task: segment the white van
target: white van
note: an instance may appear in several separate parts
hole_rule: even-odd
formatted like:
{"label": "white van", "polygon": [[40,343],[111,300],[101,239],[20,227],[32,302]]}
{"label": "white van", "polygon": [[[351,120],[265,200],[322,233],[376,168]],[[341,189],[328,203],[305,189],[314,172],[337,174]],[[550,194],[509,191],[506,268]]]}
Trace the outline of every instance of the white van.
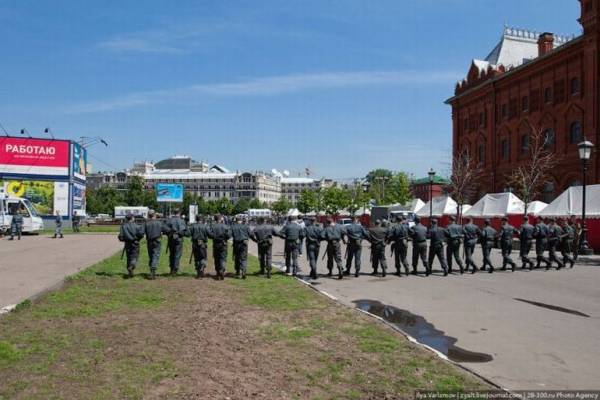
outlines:
{"label": "white van", "polygon": [[12,220],[11,210],[17,210],[23,217],[23,221],[22,232],[37,232],[43,230],[44,227],[42,218],[38,215],[37,211],[31,202],[27,199],[15,197],[10,197],[3,192],[0,192],[0,231],[4,233],[9,232]]}

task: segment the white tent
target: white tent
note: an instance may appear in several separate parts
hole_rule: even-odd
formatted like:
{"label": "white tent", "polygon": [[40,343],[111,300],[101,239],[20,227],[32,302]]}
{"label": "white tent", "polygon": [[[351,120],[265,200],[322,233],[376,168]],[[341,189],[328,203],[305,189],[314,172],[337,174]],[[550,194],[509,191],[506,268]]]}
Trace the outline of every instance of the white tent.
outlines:
{"label": "white tent", "polygon": [[496,193],[494,194],[487,194],[477,202],[467,211],[463,213],[463,217],[501,217],[510,214],[524,214],[524,202],[512,193]]}
{"label": "white tent", "polygon": [[[539,213],[540,216],[547,217],[552,217],[581,216],[582,210],[582,186],[572,186],[567,189]],[[600,184],[586,186],[586,217],[600,218]]]}
{"label": "white tent", "polygon": [[457,204],[451,197],[447,196],[441,196],[439,197],[434,197],[431,201],[427,203],[416,212],[417,216],[422,217],[429,217],[430,213],[430,203],[432,206],[432,216],[439,217],[446,215],[455,215],[457,211]]}
{"label": "white tent", "polygon": [[354,214],[355,216],[359,217],[363,215],[370,215],[371,213],[369,208],[360,207]]}
{"label": "white tent", "polygon": [[299,216],[300,214],[299,210],[296,208],[292,208],[288,210],[287,215],[288,216]]}
{"label": "white tent", "polygon": [[425,204],[426,203],[421,200],[422,199],[416,198],[406,205],[406,211],[414,213],[417,213]]}
{"label": "white tent", "polygon": [[528,215],[538,216],[537,215],[548,206],[548,204],[541,201],[531,201],[527,206],[527,211]]}
{"label": "white tent", "polygon": [[468,204],[463,204],[461,208],[462,209],[461,212],[462,215],[472,208],[472,205]]}

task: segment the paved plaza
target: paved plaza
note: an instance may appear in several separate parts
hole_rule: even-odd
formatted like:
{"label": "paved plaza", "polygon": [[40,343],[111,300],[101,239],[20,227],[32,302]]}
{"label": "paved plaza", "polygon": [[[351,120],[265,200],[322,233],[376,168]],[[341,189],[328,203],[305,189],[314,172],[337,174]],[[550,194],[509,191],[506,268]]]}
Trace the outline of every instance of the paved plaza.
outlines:
{"label": "paved plaza", "polygon": [[[443,277],[439,265],[435,262],[433,275],[375,277],[368,275],[371,271],[368,245],[364,245],[361,276],[342,279],[322,277],[313,283],[348,306],[361,308],[383,317],[423,343],[432,347],[479,374],[508,389],[596,389],[600,378],[597,366],[600,354],[600,257],[584,258],[574,269],[550,270],[519,270],[515,272],[478,273]],[[283,263],[283,240],[275,240],[273,261],[280,267]],[[319,258],[318,273],[327,274],[326,261]],[[303,275],[309,271],[306,255],[300,259]],[[493,259],[497,267],[502,266],[499,250],[494,250]],[[394,270],[389,245],[387,251],[389,272]],[[478,248],[476,260],[481,266],[481,253]],[[256,245],[250,245],[250,251],[256,254]]]}
{"label": "paved plaza", "polygon": [[117,252],[122,246],[114,234],[82,234],[80,235],[67,235],[62,239],[54,239],[45,235],[23,236],[22,240],[11,241],[6,238],[0,239],[0,304],[0,309],[17,304],[22,301],[54,287],[62,282],[66,276],[71,275]]}

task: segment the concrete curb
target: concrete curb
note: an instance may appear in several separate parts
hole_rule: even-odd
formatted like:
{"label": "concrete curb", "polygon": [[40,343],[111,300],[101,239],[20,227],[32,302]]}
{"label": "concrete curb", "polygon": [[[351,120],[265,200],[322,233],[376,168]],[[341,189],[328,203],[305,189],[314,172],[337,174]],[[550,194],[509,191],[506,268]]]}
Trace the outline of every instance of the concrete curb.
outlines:
{"label": "concrete curb", "polygon": [[[431,352],[441,359],[473,375],[497,389],[510,393],[510,390],[502,387],[499,384],[461,364],[450,360],[446,355],[431,347],[425,344],[421,343],[416,339],[399,328],[380,317],[367,311],[351,307],[343,303],[336,297],[324,291],[319,289],[310,283],[296,276],[295,279],[304,284],[319,294],[324,296],[349,309],[369,316],[377,320],[395,331],[400,333],[409,341],[422,348]],[[273,265],[283,273],[285,270],[285,266],[283,266],[278,262],[274,262]]]}

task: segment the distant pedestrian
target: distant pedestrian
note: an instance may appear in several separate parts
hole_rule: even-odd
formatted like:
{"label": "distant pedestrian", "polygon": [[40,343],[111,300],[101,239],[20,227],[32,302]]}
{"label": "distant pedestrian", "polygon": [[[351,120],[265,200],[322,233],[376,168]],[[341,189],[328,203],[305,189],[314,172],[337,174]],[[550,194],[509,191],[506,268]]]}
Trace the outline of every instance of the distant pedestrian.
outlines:
{"label": "distant pedestrian", "polygon": [[53,238],[55,238],[60,237],[61,239],[64,237],[62,231],[62,217],[60,216],[60,212],[57,210],[55,214],[55,232]]}
{"label": "distant pedestrian", "polygon": [[80,231],[80,225],[81,217],[74,211],[73,211],[71,219],[73,233],[79,233]]}
{"label": "distant pedestrian", "polygon": [[17,236],[18,240],[21,240],[23,221],[23,216],[21,215],[16,207],[11,209],[12,220],[11,218],[10,232],[11,232],[9,240],[14,240],[14,236]]}
{"label": "distant pedestrian", "polygon": [[126,217],[126,222],[121,226],[119,235],[118,236],[119,241],[124,242],[124,251],[127,257],[127,262],[126,266],[128,273],[128,277],[133,277],[133,273],[137,265],[139,254],[139,241],[143,238],[144,234],[143,228],[134,222],[133,215],[129,214]]}

